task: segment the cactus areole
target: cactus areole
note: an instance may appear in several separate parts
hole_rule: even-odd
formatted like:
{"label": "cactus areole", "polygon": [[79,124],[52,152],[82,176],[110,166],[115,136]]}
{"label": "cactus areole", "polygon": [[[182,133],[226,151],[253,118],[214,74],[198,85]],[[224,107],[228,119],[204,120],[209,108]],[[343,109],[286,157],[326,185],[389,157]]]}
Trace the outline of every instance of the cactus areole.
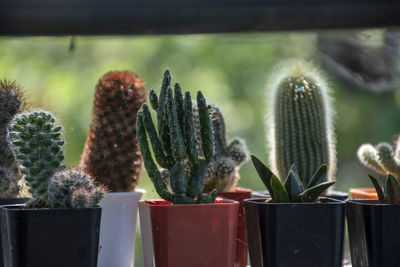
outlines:
{"label": "cactus areole", "polygon": [[[217,193],[215,189],[209,194],[203,193],[203,186],[208,165],[213,157],[213,132],[205,98],[200,90],[197,94],[197,102],[199,113],[201,145],[202,151],[196,150],[196,141],[193,123],[192,106],[192,100],[188,91],[183,95],[179,84],[175,84],[174,90],[170,87],[171,79],[169,71],[165,71],[159,96],[151,89],[149,98],[151,105],[157,114],[157,131],[147,104],[143,104],[137,116],[137,135],[145,167],[149,176],[153,183],[157,192],[162,198],[175,204],[213,203]],[[149,139],[153,150],[154,157],[162,170],[160,171],[154,160],[147,140]],[[169,181],[164,181],[162,173],[168,171]],[[189,164],[189,168],[185,168],[185,161]]]}
{"label": "cactus areole", "polygon": [[316,169],[323,164],[327,163],[327,180],[333,180],[336,169],[335,139],[332,120],[333,111],[331,106],[330,89],[321,74],[312,66],[304,62],[294,60],[282,63],[277,69],[268,85],[270,96],[268,100],[269,104],[267,116],[266,129],[268,133],[267,139],[269,143],[270,163],[274,172],[282,178],[289,172],[292,164],[296,165],[301,180],[306,185]]}

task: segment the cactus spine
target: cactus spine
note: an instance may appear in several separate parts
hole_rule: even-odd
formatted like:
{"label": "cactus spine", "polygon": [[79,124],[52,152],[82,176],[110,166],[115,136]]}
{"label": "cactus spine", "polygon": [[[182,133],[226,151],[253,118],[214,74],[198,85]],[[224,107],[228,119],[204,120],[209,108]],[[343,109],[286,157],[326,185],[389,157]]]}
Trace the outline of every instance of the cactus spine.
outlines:
{"label": "cactus spine", "polygon": [[299,61],[294,60],[283,63],[277,70],[268,86],[271,94],[269,98],[272,102],[268,107],[266,129],[270,152],[270,164],[275,172],[282,178],[290,171],[291,164],[295,164],[298,169],[299,175],[303,183],[307,184],[314,171],[322,164],[328,164],[327,180],[333,180],[336,170],[336,162],[335,139],[332,119],[333,111],[331,106],[330,89],[321,75],[312,65]]}
{"label": "cactus spine", "polygon": [[[244,162],[248,160],[249,154],[246,144],[241,138],[234,138],[228,146],[226,139],[226,129],[223,115],[219,108],[215,105],[209,105],[208,109],[212,125],[214,140],[214,155],[212,160],[207,169],[204,186],[204,192],[211,192],[214,188],[221,192],[228,192],[234,190],[240,177],[239,172],[240,167]],[[196,140],[200,140],[200,127],[199,122],[198,109],[195,104],[193,107],[193,117],[196,136]],[[198,141],[197,146],[201,147],[201,141]]]}
{"label": "cactus spine", "polygon": [[0,189],[0,198],[13,198],[17,197],[19,190],[18,183],[20,179],[21,175],[19,174],[18,167],[16,163],[12,152],[7,141],[7,127],[13,117],[25,107],[25,102],[22,90],[17,83],[5,80],[0,80],[0,169],[0,180],[1,184]]}
{"label": "cactus spine", "polygon": [[[171,79],[169,71],[165,71],[160,93],[159,97],[152,89],[149,96],[151,105],[157,112],[157,122],[158,134],[154,125],[148,106],[144,103],[138,114],[137,128],[138,134],[138,139],[144,162],[145,167],[153,183],[158,194],[166,200],[178,204],[213,203],[216,196],[216,189],[209,194],[203,194],[203,185],[206,172],[209,164],[213,157],[213,136],[211,123],[205,99],[200,90],[197,94],[197,103],[199,111],[200,136],[202,142],[201,151],[197,151],[193,122],[191,94],[187,91],[183,97],[179,84],[175,84],[174,93],[170,85]],[[150,140],[154,155],[157,162],[162,169],[161,173],[152,157],[147,137]],[[167,171],[169,178],[169,183],[162,179]]]}
{"label": "cactus spine", "polygon": [[394,175],[398,179],[400,179],[400,135],[395,145],[395,151],[390,144],[386,143],[380,143],[374,147],[373,145],[369,144],[365,144],[361,146],[358,150],[357,154],[359,159],[362,164],[380,174],[385,175],[390,174]]}
{"label": "cactus spine", "polygon": [[86,207],[97,205],[98,201],[93,201],[98,190],[102,191],[102,188],[93,185],[91,178],[87,175],[71,170],[63,170],[64,166],[61,164],[64,158],[64,153],[62,149],[64,142],[64,138],[62,134],[62,127],[57,125],[55,117],[51,113],[41,110],[37,110],[30,112],[23,112],[15,116],[10,125],[8,130],[11,143],[11,147],[18,163],[28,185],[33,198],[27,205],[30,207],[43,207],[64,208],[73,207],[72,195],[77,190],[85,189],[90,196]]}
{"label": "cactus spine", "polygon": [[137,185],[139,179],[142,166],[142,161],[136,137],[136,115],[141,106],[146,100],[144,85],[138,76],[131,72],[127,71],[114,71],[107,73],[101,78],[96,86],[92,115],[92,119],[85,146],[81,159],[80,168],[104,184],[112,191],[133,191]]}

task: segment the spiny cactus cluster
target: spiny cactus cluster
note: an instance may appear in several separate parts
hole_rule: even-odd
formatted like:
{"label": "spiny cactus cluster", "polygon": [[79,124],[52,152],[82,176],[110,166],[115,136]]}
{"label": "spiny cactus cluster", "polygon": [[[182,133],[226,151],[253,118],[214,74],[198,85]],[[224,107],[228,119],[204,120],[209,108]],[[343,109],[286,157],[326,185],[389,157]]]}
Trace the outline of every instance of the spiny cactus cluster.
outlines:
{"label": "spiny cactus cluster", "polygon": [[395,151],[390,144],[384,142],[374,146],[370,144],[363,144],[358,150],[357,154],[359,159],[362,164],[378,173],[383,175],[392,174],[398,179],[400,179],[400,135],[395,146]]}
{"label": "spiny cactus cluster", "polygon": [[104,184],[112,191],[133,191],[137,185],[140,176],[142,161],[136,137],[136,115],[142,104],[146,102],[145,88],[140,78],[132,72],[126,71],[115,71],[107,73],[97,82],[92,114],[92,119],[85,146],[81,159],[80,168]]}
{"label": "spiny cactus cluster", "polygon": [[[153,89],[150,93],[149,98],[152,108],[157,112],[157,123],[158,133],[155,127],[148,106],[144,103],[138,114],[137,130],[138,132],[138,139],[146,170],[153,183],[158,194],[166,200],[178,204],[213,203],[216,196],[216,189],[209,194],[203,193],[203,185],[207,168],[213,157],[213,136],[211,123],[207,107],[206,101],[200,90],[197,94],[197,103],[199,111],[200,133],[202,144],[202,150],[199,152],[196,148],[196,144],[193,121],[191,94],[187,90],[183,98],[181,89],[179,84],[175,84],[174,93],[170,85],[172,79],[168,70],[164,72],[164,76],[159,97]],[[153,159],[149,146],[147,137],[151,143],[155,159],[161,168],[167,170],[169,178],[170,186],[165,182],[160,171]],[[184,165],[188,165],[187,169]]]}
{"label": "spiny cactus cluster", "polygon": [[297,166],[301,180],[307,184],[314,171],[322,164],[327,163],[328,167],[327,181],[334,179],[336,167],[335,137],[333,132],[331,100],[329,95],[330,90],[321,74],[312,65],[296,60],[285,62],[279,66],[268,86],[270,91],[269,104],[266,126],[268,134],[267,139],[270,150],[270,164],[275,172],[282,178],[289,172],[292,164]]}
{"label": "spiny cactus cluster", "polygon": [[378,196],[379,202],[382,204],[399,204],[400,202],[400,183],[398,179],[391,174],[387,174],[385,182],[383,186],[382,186],[376,178],[370,175],[369,176],[369,177],[375,188]]}
{"label": "spiny cactus cluster", "polygon": [[56,120],[52,114],[46,111],[40,110],[35,110],[31,112],[25,111],[15,116],[11,122],[8,131],[11,143],[11,147],[20,166],[21,172],[25,177],[26,182],[32,195],[32,199],[27,205],[30,207],[71,207],[77,201],[73,201],[74,191],[84,189],[88,192],[90,201],[86,207],[90,207],[97,204],[96,195],[101,188],[95,188],[91,179],[88,175],[83,174],[70,170],[66,170],[62,162],[64,158],[64,154],[62,147],[64,143],[64,139],[62,133],[62,127],[57,125]]}
{"label": "spiny cactus cluster", "polygon": [[309,202],[313,202],[317,201],[319,196],[331,186],[335,183],[334,181],[324,182],[327,175],[327,165],[325,164],[321,165],[311,178],[306,180],[310,181],[306,184],[301,180],[294,164],[293,163],[285,179],[284,183],[281,182],[282,178],[280,179],[269,170],[256,156],[252,155],[252,161],[262,181],[267,188],[271,196],[269,202],[276,203],[286,203]]}
{"label": "spiny cactus cluster", "polygon": [[0,80],[0,169],[0,183],[2,184],[0,187],[0,198],[14,198],[18,195],[19,189],[18,185],[21,175],[19,174],[18,167],[16,163],[12,152],[7,141],[7,129],[8,125],[14,116],[19,112],[25,108],[25,101],[22,89],[20,87],[16,82],[4,80]]}
{"label": "spiny cactus cluster", "polygon": [[[223,115],[219,108],[215,105],[208,105],[208,110],[212,125],[214,140],[214,156],[207,169],[204,185],[204,192],[210,192],[215,188],[219,192],[228,192],[234,190],[240,177],[239,172],[240,167],[248,158],[249,153],[245,141],[239,138],[234,138],[228,146],[226,139],[226,129]],[[193,105],[193,118],[198,151],[201,146],[199,114],[197,105]]]}

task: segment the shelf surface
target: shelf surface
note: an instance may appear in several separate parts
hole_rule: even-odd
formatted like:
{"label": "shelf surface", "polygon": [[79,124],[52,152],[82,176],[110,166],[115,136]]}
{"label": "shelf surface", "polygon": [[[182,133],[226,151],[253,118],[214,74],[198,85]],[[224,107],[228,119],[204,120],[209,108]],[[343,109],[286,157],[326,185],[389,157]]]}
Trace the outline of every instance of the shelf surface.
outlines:
{"label": "shelf surface", "polygon": [[0,0],[0,35],[67,35],[164,34],[211,33],[236,32],[255,32],[266,31],[356,28],[385,27],[400,27],[400,1],[394,0],[168,0],[64,0]]}

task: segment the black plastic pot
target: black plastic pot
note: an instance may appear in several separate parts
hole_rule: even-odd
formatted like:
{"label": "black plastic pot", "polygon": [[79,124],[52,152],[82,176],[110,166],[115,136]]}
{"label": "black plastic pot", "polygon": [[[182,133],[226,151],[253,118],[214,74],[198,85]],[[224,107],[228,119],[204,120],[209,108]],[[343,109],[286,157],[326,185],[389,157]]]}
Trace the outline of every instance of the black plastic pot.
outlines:
{"label": "black plastic pot", "polygon": [[79,209],[24,209],[22,204],[21,205],[5,206],[0,209],[0,213],[4,259],[4,265],[8,267],[96,267],[97,263],[100,221],[101,215],[101,208]]}
{"label": "black plastic pot", "polygon": [[350,244],[350,248],[353,267],[400,267],[400,205],[392,205],[378,204],[378,200],[350,200],[346,202],[347,210],[347,220]]}
{"label": "black plastic pot", "polygon": [[265,199],[248,199],[244,201],[245,205],[246,221],[247,227],[250,261],[252,267],[341,267],[343,251],[344,231],[345,202],[338,200],[327,198],[320,198],[320,202],[316,203],[265,203]]}

